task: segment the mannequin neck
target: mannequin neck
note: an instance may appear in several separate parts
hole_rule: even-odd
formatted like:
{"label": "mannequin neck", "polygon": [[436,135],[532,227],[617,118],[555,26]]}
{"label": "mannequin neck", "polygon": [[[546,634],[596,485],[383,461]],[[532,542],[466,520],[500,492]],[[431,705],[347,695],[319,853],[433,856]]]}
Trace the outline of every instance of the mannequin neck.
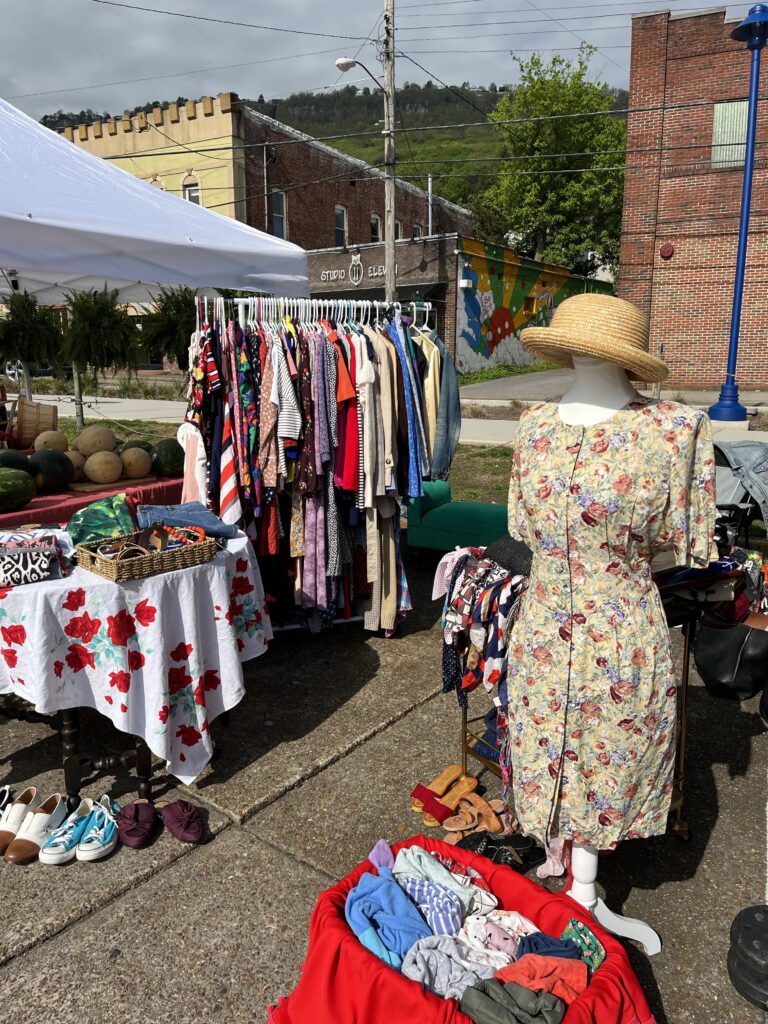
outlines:
{"label": "mannequin neck", "polygon": [[624,369],[618,365],[595,358],[573,355],[573,361],[575,378],[571,387],[563,396],[559,404],[559,413],[562,420],[569,425],[588,426],[609,418],[639,395],[630,382]]}

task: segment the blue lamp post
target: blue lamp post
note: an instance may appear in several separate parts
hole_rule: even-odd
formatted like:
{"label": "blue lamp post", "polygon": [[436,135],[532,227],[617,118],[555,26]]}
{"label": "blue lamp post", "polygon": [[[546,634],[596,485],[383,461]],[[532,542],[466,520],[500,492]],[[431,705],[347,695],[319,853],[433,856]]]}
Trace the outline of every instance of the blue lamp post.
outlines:
{"label": "blue lamp post", "polygon": [[748,237],[754,158],[761,51],[768,39],[768,5],[757,4],[751,7],[746,18],[731,34],[732,38],[746,43],[751,53],[750,81],[742,197],[737,256],[726,378],[721,388],[718,402],[709,409],[710,417],[722,421],[740,421],[746,419],[746,410],[739,401],[739,390],[736,380],[736,368]]}

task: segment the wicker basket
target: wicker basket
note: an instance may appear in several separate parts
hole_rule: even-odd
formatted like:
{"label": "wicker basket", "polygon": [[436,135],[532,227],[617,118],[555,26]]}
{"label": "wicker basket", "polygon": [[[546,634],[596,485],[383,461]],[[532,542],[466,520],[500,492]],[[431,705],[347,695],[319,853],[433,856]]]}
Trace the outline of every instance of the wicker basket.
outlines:
{"label": "wicker basket", "polygon": [[[79,566],[102,576],[116,583],[145,578],[155,575],[195,566],[212,560],[217,552],[217,545],[215,539],[206,538],[204,540],[145,555],[121,559],[107,557],[98,553],[98,548],[109,541],[103,540],[81,544],[76,547],[76,558]],[[127,542],[137,541],[141,534],[137,533],[124,537]]]}

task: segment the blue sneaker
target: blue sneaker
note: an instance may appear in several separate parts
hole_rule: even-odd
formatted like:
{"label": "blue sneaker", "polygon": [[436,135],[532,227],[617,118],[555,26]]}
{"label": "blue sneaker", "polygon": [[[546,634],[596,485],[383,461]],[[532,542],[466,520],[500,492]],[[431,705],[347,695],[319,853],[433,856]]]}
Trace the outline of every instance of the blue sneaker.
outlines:
{"label": "blue sneaker", "polygon": [[76,810],[68,816],[61,826],[53,831],[39,852],[39,861],[44,864],[55,865],[63,864],[75,858],[78,844],[86,833],[90,825],[93,812],[93,800],[84,797]]}
{"label": "blue sneaker", "polygon": [[97,803],[93,805],[92,817],[88,826],[76,847],[76,857],[78,861],[96,861],[109,855],[117,845],[118,839],[118,830],[116,816],[120,809],[118,804],[111,800],[108,795],[104,794]]}

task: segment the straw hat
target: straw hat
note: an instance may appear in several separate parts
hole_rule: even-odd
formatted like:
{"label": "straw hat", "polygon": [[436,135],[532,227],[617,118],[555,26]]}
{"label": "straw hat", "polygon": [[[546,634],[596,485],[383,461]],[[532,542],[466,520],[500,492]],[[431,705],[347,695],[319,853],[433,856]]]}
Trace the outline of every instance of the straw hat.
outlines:
{"label": "straw hat", "polygon": [[648,382],[658,382],[667,378],[669,370],[663,361],[649,354],[649,323],[647,318],[633,303],[600,293],[584,293],[572,296],[556,306],[550,327],[530,327],[521,331],[521,341],[526,350],[539,358],[556,361],[567,366],[572,366],[572,355],[578,355],[606,360],[624,367],[633,379]]}

